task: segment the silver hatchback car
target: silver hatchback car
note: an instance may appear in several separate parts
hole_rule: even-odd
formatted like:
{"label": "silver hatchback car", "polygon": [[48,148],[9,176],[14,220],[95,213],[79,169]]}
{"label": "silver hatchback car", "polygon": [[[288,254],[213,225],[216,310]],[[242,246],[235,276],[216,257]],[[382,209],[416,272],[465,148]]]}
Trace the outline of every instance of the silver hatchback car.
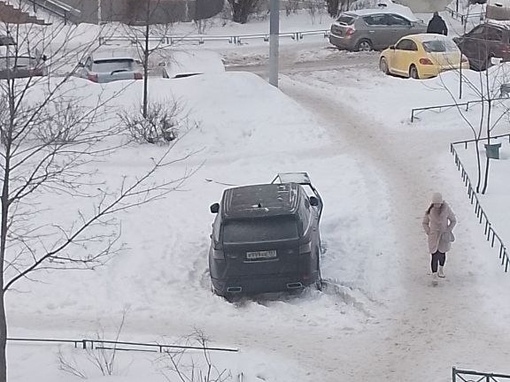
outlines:
{"label": "silver hatchback car", "polygon": [[79,63],[76,71],[76,75],[96,83],[104,83],[121,80],[136,80],[143,79],[142,68],[140,64],[133,57],[123,55],[119,56],[115,55],[106,56],[90,55],[84,63]]}
{"label": "silver hatchback car", "polygon": [[416,19],[411,19],[401,14],[382,9],[361,9],[363,10],[351,11],[341,13],[335,22],[331,25],[329,37],[330,43],[340,48],[355,51],[361,51],[380,50],[392,45],[402,37],[412,34],[426,33],[427,26],[423,21]]}

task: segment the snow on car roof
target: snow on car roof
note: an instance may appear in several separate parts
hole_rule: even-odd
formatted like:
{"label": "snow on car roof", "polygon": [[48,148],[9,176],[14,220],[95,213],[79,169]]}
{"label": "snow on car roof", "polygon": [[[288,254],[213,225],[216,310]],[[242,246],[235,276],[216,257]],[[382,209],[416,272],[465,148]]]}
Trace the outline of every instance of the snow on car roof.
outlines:
{"label": "snow on car roof", "polygon": [[453,41],[453,39],[452,38],[441,34],[427,33],[422,33],[420,34],[416,34],[405,36],[408,37],[413,37],[418,39],[423,42],[432,41],[445,40],[449,41]]}
{"label": "snow on car roof", "polygon": [[490,24],[497,25],[504,28],[510,29],[510,20],[499,20],[487,18],[485,21],[485,23]]}
{"label": "snow on car roof", "polygon": [[216,51],[202,50],[188,50],[186,51],[172,51],[170,57],[164,60],[164,70],[168,78],[174,78],[183,77],[187,75],[209,73],[216,73],[226,71],[220,55]]}
{"label": "snow on car roof", "polygon": [[111,56],[101,57],[93,56],[93,60],[94,62],[103,61],[114,61],[112,60],[119,61],[134,61],[136,60],[132,57],[126,56]]}
{"label": "snow on car roof", "polygon": [[412,12],[408,7],[402,6],[395,4],[384,7],[367,9],[362,9],[344,12],[344,14],[358,15],[361,16],[386,13],[387,14],[396,14],[405,18],[411,21],[417,21],[419,20]]}

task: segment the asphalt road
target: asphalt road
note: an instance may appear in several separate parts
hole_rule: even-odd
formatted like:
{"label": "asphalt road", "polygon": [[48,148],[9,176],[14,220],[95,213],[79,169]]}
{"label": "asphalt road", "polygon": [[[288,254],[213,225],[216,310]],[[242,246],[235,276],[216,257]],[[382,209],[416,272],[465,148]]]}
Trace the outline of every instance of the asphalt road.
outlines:
{"label": "asphalt road", "polygon": [[[350,52],[339,50],[322,41],[315,43],[296,43],[300,46],[292,45],[286,45],[279,48],[279,72],[283,74],[290,75],[304,72],[317,71],[326,71],[335,70],[341,68],[354,67],[377,68],[378,62],[379,52]],[[246,71],[254,73],[262,77],[267,78],[269,69],[269,47],[256,50],[245,54],[239,50],[222,52],[226,71]]]}

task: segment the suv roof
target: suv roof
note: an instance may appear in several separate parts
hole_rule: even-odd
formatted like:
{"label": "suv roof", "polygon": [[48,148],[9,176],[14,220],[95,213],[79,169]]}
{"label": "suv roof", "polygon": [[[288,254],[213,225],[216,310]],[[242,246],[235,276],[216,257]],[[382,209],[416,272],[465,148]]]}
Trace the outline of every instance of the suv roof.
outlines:
{"label": "suv roof", "polygon": [[381,9],[364,9],[349,11],[341,12],[345,14],[352,16],[356,16],[360,17],[369,15],[382,14],[396,14],[406,18],[409,19],[409,16],[407,15],[402,14],[391,9],[379,8]]}
{"label": "suv roof", "polygon": [[509,20],[505,20],[499,21],[501,20],[485,19],[487,20],[483,23],[478,25],[489,25],[509,30],[510,28],[510,22]]}
{"label": "suv roof", "polygon": [[98,56],[94,55],[96,56],[91,56],[91,58],[94,62],[107,61],[135,61],[135,59],[133,57],[129,56]]}
{"label": "suv roof", "polygon": [[365,9],[352,10],[341,12],[336,16],[338,17],[342,14],[348,15],[352,17],[361,17],[369,15],[382,14],[395,14],[405,18],[411,21],[419,21],[419,20],[410,9],[406,7],[401,7],[397,8],[394,6],[389,7],[385,7]]}
{"label": "suv roof", "polygon": [[238,187],[225,190],[222,203],[222,214],[224,219],[256,218],[261,217],[294,214],[297,209],[300,194],[302,189],[299,184],[293,183],[280,183],[278,184],[263,184]]}

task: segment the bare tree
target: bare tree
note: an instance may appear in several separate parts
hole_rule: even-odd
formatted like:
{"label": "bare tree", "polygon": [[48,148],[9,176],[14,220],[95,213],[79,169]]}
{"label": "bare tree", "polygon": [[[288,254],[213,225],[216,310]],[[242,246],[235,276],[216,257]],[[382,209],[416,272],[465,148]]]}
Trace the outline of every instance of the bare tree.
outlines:
{"label": "bare tree", "polygon": [[142,62],[144,73],[143,79],[144,83],[143,91],[142,114],[144,118],[148,117],[149,104],[148,83],[148,79],[150,70],[154,65],[150,60],[153,54],[166,48],[172,43],[165,40],[165,36],[167,36],[172,26],[171,24],[162,24],[152,25],[153,14],[159,10],[159,1],[156,2],[148,0],[141,0],[137,2],[137,7],[143,8],[143,12],[139,12],[144,16],[138,22],[138,24],[143,24],[141,27],[131,26],[125,26],[125,33],[129,36],[131,41],[135,44],[138,54]]}
{"label": "bare tree", "polygon": [[[105,331],[103,327],[99,328],[96,333],[96,345],[88,347],[85,349],[87,361],[104,376],[108,376],[115,375],[117,371],[117,355],[119,338],[124,326],[127,314],[126,308],[123,312],[121,320],[117,327],[116,334],[114,340],[110,341],[105,340]],[[59,363],[59,369],[65,372],[86,380],[88,377],[83,365],[73,357],[70,357],[60,350],[59,351],[58,355]]]}
{"label": "bare tree", "polygon": [[[186,169],[172,179],[155,179],[155,175],[163,168],[184,160],[192,154],[179,158],[171,158],[172,145],[165,149],[158,158],[152,158],[149,165],[136,175],[118,175],[117,186],[112,188],[91,171],[93,163],[126,148],[126,140],[119,134],[122,128],[116,111],[110,103],[119,93],[98,92],[94,94],[90,85],[73,77],[74,65],[69,69],[68,62],[78,62],[81,56],[91,47],[76,43],[75,28],[67,26],[46,28],[37,26],[7,24],[2,27],[17,43],[12,53],[14,62],[18,60],[24,50],[50,52],[46,68],[48,76],[20,78],[8,65],[7,78],[0,81],[0,176],[2,184],[0,199],[1,208],[0,243],[0,382],[6,382],[7,374],[6,350],[7,330],[5,296],[21,280],[34,280],[40,271],[62,269],[89,270],[102,266],[124,248],[120,240],[120,226],[116,216],[120,213],[160,198],[179,188],[194,171]],[[82,201],[74,216],[59,213],[59,206],[45,202],[52,197]]]}
{"label": "bare tree", "polygon": [[232,10],[232,21],[243,24],[247,23],[248,17],[252,14],[256,12],[260,4],[260,0],[227,0]]}
{"label": "bare tree", "polygon": [[[475,81],[472,76],[466,75],[465,71],[459,69],[459,79],[460,85],[459,98],[455,97],[455,90],[449,88],[443,81],[443,87],[447,90],[455,104],[458,112],[462,119],[467,125],[472,133],[475,144],[477,168],[476,192],[484,194],[488,188],[490,176],[490,167],[491,159],[489,155],[482,155],[479,144],[484,142],[486,150],[490,150],[494,129],[503,122],[510,114],[510,108],[506,97],[501,98],[501,86],[509,80],[509,75],[503,70],[504,66],[500,64],[490,67],[490,61],[489,60],[478,74]],[[459,100],[463,92],[462,87],[467,87],[475,95],[476,99],[471,101],[471,109],[464,107]],[[479,109],[479,113],[475,122],[473,119],[473,108]],[[462,55],[459,60],[463,59]]]}
{"label": "bare tree", "polygon": [[219,369],[214,363],[212,359],[208,344],[209,340],[201,330],[197,329],[185,339],[185,345],[200,348],[198,356],[189,349],[173,350],[169,350],[165,351],[165,355],[158,360],[162,366],[161,370],[163,375],[168,381],[195,382],[224,382],[233,380],[231,371],[226,369]]}

